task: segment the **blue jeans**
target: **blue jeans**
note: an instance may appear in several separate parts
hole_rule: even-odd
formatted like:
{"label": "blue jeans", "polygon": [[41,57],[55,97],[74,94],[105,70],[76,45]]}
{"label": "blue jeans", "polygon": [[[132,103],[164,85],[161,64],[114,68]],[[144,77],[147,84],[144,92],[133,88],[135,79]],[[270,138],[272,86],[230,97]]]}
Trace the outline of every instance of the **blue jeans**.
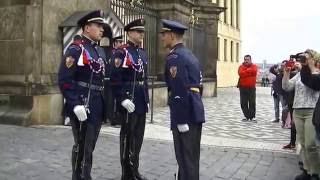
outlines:
{"label": "blue jeans", "polygon": [[275,120],[281,119],[280,118],[280,108],[279,104],[281,104],[282,110],[283,112],[287,107],[287,102],[285,100],[283,95],[278,94],[274,94],[273,96],[274,104]]}

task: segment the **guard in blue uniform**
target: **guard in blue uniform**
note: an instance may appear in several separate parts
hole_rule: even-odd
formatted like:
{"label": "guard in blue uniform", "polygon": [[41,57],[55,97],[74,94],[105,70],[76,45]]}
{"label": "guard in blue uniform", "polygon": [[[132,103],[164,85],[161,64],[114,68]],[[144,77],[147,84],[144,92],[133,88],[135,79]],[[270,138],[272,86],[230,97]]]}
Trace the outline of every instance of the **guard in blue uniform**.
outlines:
{"label": "guard in blue uniform", "polygon": [[168,102],[170,109],[171,128],[173,135],[174,145],[176,157],[179,166],[178,177],[179,180],[199,180],[199,169],[200,147],[201,134],[202,130],[202,125],[205,121],[204,113],[204,109],[200,94],[201,82],[201,75],[199,62],[192,52],[183,45],[183,35],[187,27],[177,22],[169,20],[162,20],[161,40],[164,47],[170,49],[170,51],[165,60],[165,78],[168,89],[169,98]]}
{"label": "guard in blue uniform", "polygon": [[[112,115],[110,119],[111,126],[115,127],[119,127],[119,126],[121,123],[119,118],[120,116],[119,107],[117,107],[116,98],[116,96],[112,93],[115,92],[116,92],[121,81],[118,79],[122,76],[121,75],[117,75],[117,71],[121,70],[117,68],[116,69],[114,65],[114,58],[117,51],[121,51],[121,47],[123,46],[123,36],[121,35],[114,37],[112,41],[113,47],[112,51],[111,52],[110,74],[110,85],[112,96],[112,104],[113,106],[112,111]],[[111,72],[113,72],[114,75],[112,76],[111,77]],[[111,68],[115,68],[113,71],[111,69]]]}
{"label": "guard in blue uniform", "polygon": [[140,46],[144,37],[144,27],[145,21],[142,19],[137,19],[125,26],[124,30],[127,32],[128,42],[120,48],[115,51],[114,63],[114,67],[111,73],[111,81],[118,83],[113,87],[116,98],[118,110],[120,113],[121,124],[120,139],[120,160],[122,168],[122,180],[136,180],[147,179],[141,175],[138,170],[139,166],[139,155],[143,141],[146,118],[146,114],[148,109],[149,100],[147,78],[147,58],[146,53]]}
{"label": "guard in blue uniform", "polygon": [[[111,89],[111,85],[110,76],[112,64],[113,53],[112,39],[113,41],[113,34],[111,29],[109,25],[107,24],[104,25],[103,39],[100,45],[103,48],[106,55],[106,60],[105,65],[106,63],[105,69],[104,88],[104,103],[106,108],[106,112],[105,116],[106,116],[103,121],[103,122],[107,123],[108,121],[112,124],[110,125],[115,125],[114,120],[114,104],[113,97]],[[103,43],[105,39],[106,38],[107,38],[109,42],[109,44]]]}
{"label": "guard in blue uniform", "polygon": [[105,55],[103,49],[97,44],[102,37],[104,20],[102,11],[97,10],[86,13],[78,22],[78,25],[82,28],[83,32],[67,49],[62,59],[58,74],[58,81],[60,89],[66,101],[63,110],[63,115],[70,117],[74,139],[74,145],[72,151],[72,170],[73,168],[72,180],[91,180],[92,156],[100,130],[105,108],[103,102],[103,80],[105,73]]}

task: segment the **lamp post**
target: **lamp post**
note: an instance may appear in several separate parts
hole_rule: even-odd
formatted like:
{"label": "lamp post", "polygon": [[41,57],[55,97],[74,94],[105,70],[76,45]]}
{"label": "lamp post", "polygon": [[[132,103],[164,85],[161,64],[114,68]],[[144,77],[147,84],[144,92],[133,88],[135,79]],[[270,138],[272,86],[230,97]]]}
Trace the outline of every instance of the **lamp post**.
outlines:
{"label": "lamp post", "polygon": [[142,3],[143,0],[130,0],[130,5],[133,7],[136,5],[134,4],[142,6],[143,5],[143,1]]}
{"label": "lamp post", "polygon": [[189,18],[189,23],[192,27],[193,26],[198,23],[199,17],[195,15],[195,11],[192,7]]}

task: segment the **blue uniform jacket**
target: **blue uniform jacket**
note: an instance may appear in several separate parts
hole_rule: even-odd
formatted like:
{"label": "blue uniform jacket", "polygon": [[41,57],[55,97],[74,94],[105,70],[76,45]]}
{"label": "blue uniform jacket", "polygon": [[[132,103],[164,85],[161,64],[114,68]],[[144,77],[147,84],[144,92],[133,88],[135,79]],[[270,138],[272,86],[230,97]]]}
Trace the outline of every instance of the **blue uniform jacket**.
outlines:
{"label": "blue uniform jacket", "polygon": [[178,123],[179,124],[197,123],[201,123],[205,122],[204,107],[202,102],[200,92],[192,91],[191,88],[200,88],[201,76],[199,63],[198,59],[194,56],[192,52],[188,49],[181,43],[179,43],[173,47],[169,53],[166,58],[165,73],[165,77],[168,88],[169,97],[168,102],[170,109],[171,129],[176,127]]}
{"label": "blue uniform jacket", "polygon": [[103,115],[103,90],[98,90],[98,87],[103,88],[103,80],[105,72],[105,54],[102,48],[97,44],[93,41],[89,39],[84,36],[79,40],[74,41],[67,49],[62,59],[59,70],[58,75],[58,81],[59,87],[66,101],[63,108],[63,115],[67,116],[74,117],[73,108],[77,105],[84,105],[85,99],[88,95],[89,87],[80,86],[79,82],[85,83],[88,85],[90,82],[91,74],[92,76],[92,85],[96,87],[96,89],[91,89],[90,99],[88,104],[90,112],[89,119],[93,119],[92,121],[100,120]]}
{"label": "blue uniform jacket", "polygon": [[141,114],[146,113],[148,109],[147,105],[149,102],[149,98],[147,78],[148,77],[147,64],[147,57],[146,53],[143,49],[136,46],[133,42],[128,41],[124,46],[114,51],[114,57],[113,61],[114,65],[111,69],[110,79],[113,86],[113,93],[116,97],[117,105],[118,110],[123,113],[128,112],[120,105],[123,100],[128,99],[133,99],[133,103],[135,104],[135,113]]}

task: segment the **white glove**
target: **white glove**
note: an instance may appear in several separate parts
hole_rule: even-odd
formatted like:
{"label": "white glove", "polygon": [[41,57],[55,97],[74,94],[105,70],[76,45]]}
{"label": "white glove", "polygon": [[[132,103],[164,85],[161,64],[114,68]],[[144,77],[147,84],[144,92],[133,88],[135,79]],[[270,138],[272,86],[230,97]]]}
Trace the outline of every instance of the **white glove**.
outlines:
{"label": "white glove", "polygon": [[135,108],[135,107],[134,103],[130,100],[128,99],[126,99],[122,101],[121,104],[124,108],[126,108],[129,113],[130,113],[134,112]]}
{"label": "white glove", "polygon": [[148,102],[147,104],[147,114],[149,112],[150,108],[150,104]]}
{"label": "white glove", "polygon": [[81,122],[86,120],[87,119],[87,115],[86,110],[84,106],[85,105],[76,105],[73,110],[79,121],[81,121]]}
{"label": "white glove", "polygon": [[179,132],[183,132],[181,133],[189,131],[189,127],[188,124],[178,124],[177,127]]}

